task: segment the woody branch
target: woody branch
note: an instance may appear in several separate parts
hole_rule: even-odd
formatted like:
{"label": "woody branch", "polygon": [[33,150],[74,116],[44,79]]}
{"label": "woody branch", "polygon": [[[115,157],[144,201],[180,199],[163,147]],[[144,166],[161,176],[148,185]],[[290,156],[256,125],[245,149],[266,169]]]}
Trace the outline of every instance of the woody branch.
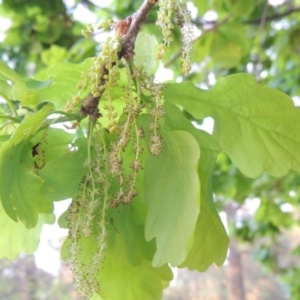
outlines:
{"label": "woody branch", "polygon": [[[136,38],[140,30],[141,26],[145,21],[147,16],[153,7],[159,0],[145,0],[138,10],[131,16],[121,22],[125,21],[126,29],[123,33],[122,31],[123,36],[121,45],[121,49],[118,54],[119,59],[123,58],[127,59],[131,59],[134,55],[134,47]],[[82,104],[81,111],[83,117],[89,116],[93,119],[98,119],[101,115],[99,111],[98,106],[100,99],[104,92],[104,89],[98,97],[94,97],[91,93],[84,99]],[[98,85],[105,85],[106,81],[105,77],[107,77],[109,70],[103,65],[101,79]]]}

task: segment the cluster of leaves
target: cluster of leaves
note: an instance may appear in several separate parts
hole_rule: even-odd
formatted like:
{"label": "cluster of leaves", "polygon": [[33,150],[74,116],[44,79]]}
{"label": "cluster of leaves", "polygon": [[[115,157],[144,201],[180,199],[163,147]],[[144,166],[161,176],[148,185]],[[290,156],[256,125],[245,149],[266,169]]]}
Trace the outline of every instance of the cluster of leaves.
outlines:
{"label": "cluster of leaves", "polygon": [[[90,40],[84,40],[81,35],[82,25],[71,18],[62,0],[57,0],[50,3],[35,1],[3,1],[0,7],[0,15],[10,20],[11,24],[0,47],[0,53],[7,57],[14,65],[16,71],[24,76],[28,72],[32,72],[33,66],[35,72],[39,71],[46,65],[50,65],[65,59],[72,61],[77,62],[89,56],[94,55],[96,43]],[[67,53],[66,49],[70,50]]]}
{"label": "cluster of leaves", "polygon": [[[156,38],[143,32],[136,40],[134,61],[130,63],[114,59],[109,68],[116,75],[112,86],[103,86],[108,93],[104,94],[99,107],[102,116],[98,122],[83,120],[78,105],[90,92],[99,93],[97,82],[82,84],[82,72],[99,71],[95,62],[101,67],[104,58],[88,59],[79,64],[65,63],[56,64],[65,54],[51,62],[53,54],[59,54],[65,48],[53,45],[43,52],[45,68],[34,79],[20,76],[1,61],[0,68],[0,94],[7,101],[1,105],[0,124],[0,196],[2,204],[0,218],[6,233],[1,236],[1,255],[14,259],[20,251],[31,253],[36,249],[42,224],[54,222],[53,202],[70,198],[74,199],[68,211],[59,218],[60,227],[69,228],[70,233],[63,246],[62,255],[65,259],[71,261],[79,290],[84,294],[105,299],[158,299],[172,277],[169,265],[203,271],[213,263],[221,266],[227,255],[228,238],[213,200],[213,191],[225,194],[227,187],[221,189],[219,184],[212,186],[214,171],[216,159],[220,153],[226,153],[238,169],[247,177],[254,178],[265,172],[277,177],[285,176],[289,170],[300,171],[300,134],[295,126],[300,120],[300,114],[289,97],[281,92],[258,84],[252,75],[236,74],[220,79],[211,90],[206,91],[194,86],[190,81],[197,82],[212,62],[221,73],[226,68],[237,69],[250,47],[247,39],[236,24],[238,18],[253,18],[263,3],[250,1],[238,2],[225,0],[221,5],[215,1],[195,1],[200,14],[208,9],[218,9],[220,19],[225,18],[227,23],[221,26],[211,25],[201,39],[197,39],[194,55],[196,62],[209,61],[203,72],[191,73],[185,82],[166,84],[164,89],[154,84],[151,76],[157,68],[155,58]],[[290,225],[287,218],[274,202],[271,206],[262,200],[263,204],[257,214],[257,220],[278,226],[283,224]],[[215,122],[213,135],[195,127],[190,120],[197,120],[212,117]],[[52,125],[68,121],[81,121],[77,131],[69,133]],[[78,82],[81,91],[70,111],[63,112],[67,101],[78,95]],[[176,49],[176,31],[174,31],[175,43],[170,45],[170,52]],[[10,1],[3,1],[4,9],[11,9]],[[50,44],[65,40],[63,34]],[[243,177],[243,186],[250,187],[249,181]],[[41,7],[37,13],[52,11]],[[246,193],[234,195],[244,200]],[[264,186],[256,191],[261,195]],[[174,62],[174,72],[178,72]]]}

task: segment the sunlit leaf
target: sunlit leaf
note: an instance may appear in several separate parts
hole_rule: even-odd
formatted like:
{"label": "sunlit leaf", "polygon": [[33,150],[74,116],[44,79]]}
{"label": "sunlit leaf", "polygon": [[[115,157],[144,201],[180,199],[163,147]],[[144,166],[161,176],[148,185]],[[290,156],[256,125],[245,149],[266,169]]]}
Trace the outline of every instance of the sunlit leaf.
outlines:
{"label": "sunlit leaf", "polygon": [[91,299],[92,300],[103,300],[103,298],[98,294],[94,294]]}
{"label": "sunlit leaf", "polygon": [[11,99],[11,92],[12,88],[11,85],[9,85],[6,81],[2,80],[0,80],[0,96],[1,96],[5,99],[7,99],[5,100]]}
{"label": "sunlit leaf", "polygon": [[9,67],[8,66],[3,60],[0,60],[0,78],[6,80],[6,79],[14,81],[18,81],[20,78],[20,76],[14,71]]}
{"label": "sunlit leaf", "polygon": [[1,186],[0,195],[3,207],[8,215],[15,221],[19,220],[24,223],[26,227],[31,228],[36,226],[39,213],[49,213],[53,211],[52,202],[48,199],[40,195],[39,191],[43,183],[42,179],[34,173],[34,164],[31,145],[28,140],[32,135],[36,133],[44,119],[48,114],[52,105],[47,105],[35,114],[28,117],[24,120],[14,133],[10,140],[3,143],[0,150],[0,178]]}
{"label": "sunlit leaf", "polygon": [[145,170],[145,199],[148,206],[145,234],[147,241],[156,238],[157,250],[152,265],[157,267],[169,262],[171,265],[176,266],[182,263],[186,256],[191,238],[199,211],[199,196],[200,189],[198,176],[196,171],[200,153],[198,145],[193,136],[186,132],[182,131],[175,131],[163,134],[164,142],[164,151],[156,157],[150,156],[146,163]]}
{"label": "sunlit leaf", "polygon": [[219,267],[223,264],[226,258],[228,249],[229,241],[228,237],[221,220],[219,215],[215,208],[212,201],[206,201],[201,204],[201,212],[196,225],[194,237],[194,243],[181,267],[186,267],[192,270],[205,271],[212,263],[216,263]]}
{"label": "sunlit leaf", "polygon": [[39,213],[51,213],[53,209],[52,202],[48,199],[40,195],[39,192],[43,184],[42,179],[34,173],[34,165],[32,155],[32,150],[29,144],[25,141],[18,143],[16,146],[13,141],[9,140],[2,145],[0,153],[0,177],[1,187],[0,194],[3,207],[7,214],[15,221],[21,220],[27,228],[32,228],[36,226]]}
{"label": "sunlit leaf", "polygon": [[[14,100],[19,100],[21,101],[23,105],[35,105],[44,101],[46,101],[51,100],[44,97],[42,100],[42,95],[45,91],[44,88],[50,88],[51,85],[53,81],[52,79],[44,81],[39,81],[29,78],[25,78],[21,80],[20,80],[14,85],[13,90],[13,94]],[[46,96],[48,93],[48,90],[46,90]]]}
{"label": "sunlit leaf", "polygon": [[255,220],[260,223],[264,224],[268,224],[269,223],[276,227],[280,228],[281,227],[290,227],[293,223],[292,215],[288,212],[284,212],[280,207],[281,206],[271,201],[267,201],[270,200],[265,198],[267,197],[262,197],[261,199],[261,203],[255,214]]}
{"label": "sunlit leaf", "polygon": [[51,45],[49,49],[44,50],[41,55],[41,59],[45,65],[51,66],[61,62],[66,58],[67,54],[67,50],[63,47],[62,47],[55,45]]}
{"label": "sunlit leaf", "polygon": [[33,145],[34,151],[33,155],[35,156],[35,161],[41,168],[44,164],[69,152],[69,146],[74,138],[73,135],[61,129],[55,128],[50,127],[40,131],[34,137],[31,141]]}
{"label": "sunlit leaf", "polygon": [[154,243],[147,243],[144,239],[144,227],[134,223],[134,211],[128,207],[121,207],[116,211],[112,211],[110,218],[114,221],[109,225],[110,233],[110,243],[113,247],[109,249],[107,257],[104,262],[102,270],[99,273],[99,281],[101,289],[100,295],[105,299],[109,299],[116,300],[121,298],[126,299],[160,299],[162,294],[163,285],[165,281],[169,282],[172,278],[172,273],[167,265],[155,269],[151,264],[151,262],[155,249]]}
{"label": "sunlit leaf", "polygon": [[226,68],[231,68],[235,67],[239,65],[240,61],[247,51],[250,44],[242,29],[235,23],[229,23],[219,28],[217,32],[213,34],[212,42],[210,48],[210,54],[214,61],[219,67]]}
{"label": "sunlit leaf", "polygon": [[211,115],[215,119],[214,135],[224,150],[243,173],[250,177],[256,177],[265,170],[274,176],[284,176],[290,168],[300,172],[300,132],[295,124],[300,123],[300,112],[295,108],[291,99],[280,91],[259,85],[252,76],[245,74],[236,74],[219,80],[215,87],[208,92],[200,90],[188,82],[181,84],[170,84],[165,91],[165,96],[169,101],[182,106],[196,118],[203,118]]}
{"label": "sunlit leaf", "polygon": [[[149,243],[144,240],[144,226],[136,223],[135,222],[137,210],[129,206],[120,206],[116,209],[110,208],[107,217],[108,243],[107,253],[103,262],[100,267],[97,277],[99,282],[100,290],[99,294],[104,300],[108,299],[112,300],[127,299],[146,299],[153,300],[160,299],[162,295],[162,291],[165,286],[172,278],[172,273],[170,269],[167,265],[157,268],[152,266],[151,261],[155,251],[155,244],[153,241]],[[79,260],[84,264],[90,264],[95,250],[97,249],[97,242],[95,236],[85,238],[81,238],[78,242],[80,243],[83,255],[79,255]],[[67,239],[64,244],[62,250],[62,255],[66,260],[69,255],[68,250],[69,240]],[[136,201],[131,205],[136,207]]]}
{"label": "sunlit leaf", "polygon": [[239,18],[242,16],[246,16],[250,14],[253,10],[255,6],[255,2],[251,0],[238,1],[232,0],[225,0],[225,2],[230,13],[238,17]]}
{"label": "sunlit leaf", "polygon": [[75,144],[78,149],[73,151],[70,151],[64,155],[56,158],[57,159],[50,160],[40,172],[39,174],[45,182],[40,192],[54,201],[67,199],[76,196],[79,190],[79,186],[80,182],[86,173],[88,169],[83,167],[86,160],[87,151],[87,147],[84,140],[77,140],[76,144]]}
{"label": "sunlit leaf", "polygon": [[144,32],[142,32],[138,34],[135,45],[135,52],[134,61],[138,66],[142,66],[143,68],[142,70],[148,73],[149,73],[158,65],[158,61],[155,57],[155,48],[158,44],[157,40],[154,36]]}
{"label": "sunlit leaf", "polygon": [[166,113],[166,120],[164,126],[165,130],[184,130],[192,134],[198,143],[201,150],[201,154],[198,169],[201,185],[201,201],[200,212],[194,233],[193,244],[189,251],[186,259],[181,266],[194,270],[205,271],[213,262],[220,266],[224,261],[227,255],[228,243],[228,237],[213,202],[213,193],[211,184],[212,174],[216,158],[221,149],[217,142],[212,136],[205,132],[197,129],[186,119],[183,116],[179,109],[170,103],[165,103]]}
{"label": "sunlit leaf", "polygon": [[49,114],[52,108],[52,104],[46,104],[42,109],[31,115],[25,118],[23,121],[17,128],[13,134],[11,140],[14,144],[16,144],[23,140],[26,140],[32,137],[38,130]]}
{"label": "sunlit leaf", "polygon": [[[53,102],[57,110],[64,109],[67,101],[72,99],[72,96],[78,93],[76,86],[81,81],[81,72],[87,70],[92,63],[90,59],[80,64],[64,63],[57,64],[48,70],[49,79],[44,81],[39,81],[28,78],[24,78],[16,83],[13,88],[13,95],[16,100],[20,100],[23,105],[36,105],[46,101]],[[82,98],[89,92],[87,91],[82,92]]]}
{"label": "sunlit leaf", "polygon": [[42,225],[46,223],[51,225],[55,220],[55,216],[52,214],[40,214],[38,222],[36,227],[31,229],[26,228],[22,223],[12,221],[7,215],[0,205],[0,224],[1,228],[0,251],[0,258],[6,257],[12,260],[16,259],[19,254],[22,253],[30,254],[34,253],[38,246],[39,242],[39,238],[41,233]]}

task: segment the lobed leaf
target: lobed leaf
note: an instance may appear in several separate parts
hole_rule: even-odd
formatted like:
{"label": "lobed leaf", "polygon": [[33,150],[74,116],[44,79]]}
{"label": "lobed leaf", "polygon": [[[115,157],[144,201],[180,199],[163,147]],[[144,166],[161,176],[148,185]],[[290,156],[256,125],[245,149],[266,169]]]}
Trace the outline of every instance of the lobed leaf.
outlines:
{"label": "lobed leaf", "polygon": [[52,160],[59,157],[63,156],[69,152],[69,146],[73,139],[73,135],[61,129],[49,127],[45,129],[38,132],[31,140],[32,143],[36,149],[35,152],[36,152],[35,161],[38,165],[40,167]]}
{"label": "lobed leaf", "polygon": [[79,148],[75,151],[71,151],[61,156],[49,161],[39,173],[40,176],[45,182],[41,190],[41,194],[48,197],[54,201],[62,200],[74,197],[78,194],[80,182],[86,173],[88,169],[84,167],[84,163],[86,159],[87,155],[87,147],[84,139],[78,139],[74,145]]}
{"label": "lobed leaf", "polygon": [[140,32],[136,38],[135,47],[134,63],[138,65],[138,66],[142,66],[144,68],[142,70],[148,73],[153,73],[157,66],[158,68],[158,63],[155,57],[155,51],[156,47],[158,44],[157,40],[155,36],[147,33],[145,32]]}
{"label": "lobed leaf", "polygon": [[215,121],[214,134],[223,149],[242,172],[249,177],[258,177],[264,170],[277,177],[284,176],[291,168],[300,172],[300,132],[295,124],[300,124],[300,112],[295,108],[291,99],[280,91],[263,86],[257,84],[253,76],[245,74],[235,74],[222,79],[208,92],[200,90],[188,82],[180,84],[169,84],[165,91],[165,98],[171,102],[180,105],[196,118],[213,117]]}
{"label": "lobed leaf", "polygon": [[35,228],[29,229],[19,222],[18,223],[11,220],[0,205],[0,225],[1,229],[0,250],[0,258],[6,257],[11,260],[16,259],[19,254],[22,253],[31,254],[35,252],[38,246],[42,227],[44,223],[51,224],[55,221],[55,216],[52,214],[40,214],[38,222]]}
{"label": "lobed leaf", "polygon": [[20,76],[14,71],[2,60],[0,60],[0,79],[15,81],[18,81],[20,78]]}
{"label": "lobed leaf", "polygon": [[0,96],[1,96],[6,100],[8,100],[12,98],[11,94],[12,86],[7,83],[6,81],[2,80],[0,80]]}
{"label": "lobed leaf", "polygon": [[[57,64],[49,69],[47,75],[51,78],[44,81],[39,81],[29,78],[25,78],[15,83],[12,91],[14,98],[21,101],[22,105],[26,105],[33,106],[46,101],[52,102],[55,106],[57,110],[64,109],[66,102],[72,99],[72,96],[79,93],[76,86],[80,81],[82,71],[86,71],[90,67],[93,60],[89,59],[80,64],[64,63]],[[89,92],[83,91],[81,95],[83,97]]]}
{"label": "lobed leaf", "polygon": [[32,155],[32,148],[25,140],[15,145],[13,140],[9,140],[2,145],[0,153],[0,180],[1,184],[0,195],[3,207],[8,216],[16,222],[19,220],[28,228],[32,228],[36,226],[39,213],[51,213],[53,209],[52,201],[40,195],[39,192],[43,184],[43,180],[34,173],[34,165]]}
{"label": "lobed leaf", "polygon": [[187,254],[199,212],[199,193],[200,189],[198,176],[196,170],[200,154],[199,147],[192,135],[187,132],[181,131],[175,131],[163,134],[165,150],[157,157],[150,156],[146,162],[145,171],[145,200],[148,206],[148,210],[146,219],[145,234],[147,242],[156,237],[157,250],[153,260],[153,266],[158,267],[166,263],[176,266],[183,262]]}
{"label": "lobed leaf", "polygon": [[185,260],[180,267],[186,267],[192,270],[204,271],[213,263],[219,266],[223,264],[227,256],[228,247],[229,243],[229,239],[219,215],[213,203],[212,198],[208,201],[204,201],[201,204],[201,212],[198,218],[194,234],[194,242]]}
{"label": "lobed leaf", "polygon": [[[147,243],[144,238],[144,226],[135,222],[138,217],[136,215],[139,210],[134,207],[138,204],[134,201],[131,206],[120,206],[115,209],[110,208],[107,214],[107,218],[106,227],[108,231],[108,240],[107,251],[103,263],[100,265],[98,274],[91,274],[91,276],[97,276],[100,288],[99,294],[103,300],[136,299],[145,299],[154,300],[161,299],[163,289],[168,281],[172,280],[172,273],[168,265],[157,268],[152,266],[151,261],[155,251],[155,242]],[[95,235],[88,237],[83,237],[78,240],[82,250],[77,259],[86,267],[91,263],[94,253],[99,246]],[[62,247],[62,257],[67,260],[69,256],[68,247],[71,241],[67,238]],[[143,201],[140,198],[137,202]]]}
{"label": "lobed leaf", "polygon": [[221,68],[233,68],[238,66],[242,57],[246,54],[249,47],[249,41],[245,35],[243,30],[235,23],[229,23],[219,27],[217,31],[212,34],[213,37],[210,49],[210,54],[215,64]]}
{"label": "lobed leaf", "polygon": [[[155,244],[146,242],[144,238],[144,226],[134,223],[135,215],[135,210],[127,206],[122,206],[116,211],[111,211],[109,218],[114,221],[109,224],[109,246],[108,253],[99,274],[100,290],[100,294],[103,299],[115,300],[124,299],[151,299],[155,300],[161,298],[165,282],[169,282],[172,278],[172,273],[167,264],[157,268],[153,267],[151,263],[155,249]],[[135,202],[132,206],[136,206]]]}
{"label": "lobed leaf", "polygon": [[51,213],[53,209],[51,201],[38,193],[43,184],[42,179],[35,174],[33,157],[32,156],[32,148],[28,138],[35,134],[48,114],[52,107],[51,105],[46,105],[38,112],[26,118],[19,126],[13,134],[10,140],[5,141],[1,146],[0,151],[0,183],[1,181],[0,196],[3,207],[9,217],[15,221],[19,220],[24,223],[27,228],[35,227],[37,223],[39,213]]}
{"label": "lobed leaf", "polygon": [[37,133],[36,132],[40,129],[40,128],[43,122],[47,117],[52,109],[52,105],[51,104],[47,104],[41,109],[32,115],[31,115],[24,119],[24,120],[17,128],[13,134],[11,140],[10,140],[14,145],[24,140],[27,140]]}
{"label": "lobed leaf", "polygon": [[211,179],[214,167],[215,161],[221,149],[218,143],[213,136],[201,130],[196,129],[182,114],[179,109],[172,104],[168,102],[165,103],[166,117],[164,125],[164,130],[184,130],[192,134],[198,143],[201,150],[201,154],[198,169],[201,185],[201,197],[200,213],[198,217],[193,239],[193,244],[184,262],[180,267],[187,267],[193,270],[203,271],[209,267],[213,262],[219,265],[223,264],[227,254],[229,240],[218,213],[213,202],[213,192],[211,183]]}
{"label": "lobed leaf", "polygon": [[91,300],[103,300],[103,299],[100,295],[96,293],[97,294],[94,294],[91,298]]}

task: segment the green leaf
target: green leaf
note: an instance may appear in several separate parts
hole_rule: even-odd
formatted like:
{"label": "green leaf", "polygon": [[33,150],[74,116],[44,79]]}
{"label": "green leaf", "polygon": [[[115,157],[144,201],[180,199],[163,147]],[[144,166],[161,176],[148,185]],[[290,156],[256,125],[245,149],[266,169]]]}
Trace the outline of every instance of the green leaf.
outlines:
{"label": "green leaf", "polygon": [[150,156],[146,162],[145,171],[145,198],[148,208],[146,221],[145,236],[147,241],[156,238],[157,250],[153,260],[153,266],[157,267],[167,263],[176,266],[182,263],[186,256],[189,246],[199,211],[199,195],[200,189],[198,176],[196,170],[200,154],[198,145],[193,136],[181,130],[163,134],[164,144],[164,150],[158,157]]}
{"label": "green leaf", "polygon": [[220,27],[217,32],[213,34],[213,39],[210,50],[210,54],[215,62],[222,68],[230,68],[237,67],[239,64],[241,59],[245,54],[249,47],[249,41],[245,35],[244,32],[238,23],[230,23]]}
{"label": "green leaf", "polygon": [[[147,243],[144,239],[144,226],[135,224],[134,219],[136,219],[136,210],[127,206],[123,206],[115,210],[111,210],[109,218],[114,221],[109,223],[109,247],[107,256],[99,273],[99,280],[102,298],[106,300],[133,299],[147,299],[152,300],[161,299],[163,289],[165,282],[169,282],[172,278],[172,273],[167,265],[156,268],[151,265],[151,261],[155,250],[155,243]],[[136,206],[136,201],[132,206]]]}
{"label": "green leaf", "polygon": [[49,49],[44,50],[41,55],[41,59],[44,64],[49,66],[54,65],[61,62],[66,58],[67,54],[67,50],[63,47],[62,47],[55,45],[51,45]]}
{"label": "green leaf", "polygon": [[14,81],[18,81],[20,78],[20,76],[10,68],[8,66],[3,60],[0,60],[0,71],[1,79],[6,79]]}
{"label": "green leaf", "polygon": [[11,102],[12,96],[12,86],[5,81],[0,79],[0,98],[2,97],[9,105],[11,109],[15,106],[14,105],[12,101]]}
{"label": "green leaf", "polygon": [[54,79],[51,79],[47,81],[40,81],[28,78],[25,78],[24,81],[25,86],[29,89],[32,90],[40,90],[48,87],[52,84],[53,80]]}
{"label": "green leaf", "polygon": [[12,136],[12,137],[11,141],[15,144],[16,144],[24,140],[26,140],[33,136],[38,130],[41,126],[43,122],[47,117],[52,109],[52,104],[48,104],[43,107],[43,108],[32,115],[26,117],[23,121],[18,127]]}
{"label": "green leaf", "polygon": [[11,99],[12,97],[11,92],[12,88],[13,87],[6,82],[7,81],[1,80],[0,81],[0,95],[6,100]]}
{"label": "green leaf", "polygon": [[279,228],[285,227],[289,227],[293,224],[293,220],[291,214],[286,212],[284,212],[281,210],[279,205],[271,201],[265,197],[261,197],[261,203],[255,214],[255,220],[260,223],[265,224],[270,223],[274,226],[278,227]]}
{"label": "green leaf", "polygon": [[180,267],[186,267],[192,270],[205,271],[213,262],[219,266],[223,264],[226,258],[229,244],[229,239],[219,215],[213,203],[212,197],[209,201],[204,201],[201,204],[201,210],[199,218],[198,218],[194,234],[194,243],[188,254],[186,259]]}
{"label": "green leaf", "polygon": [[87,147],[85,139],[78,139],[75,145],[78,149],[74,151],[71,151],[62,156],[61,156],[46,163],[45,167],[40,171],[39,175],[45,182],[40,192],[45,196],[55,201],[62,200],[74,197],[78,194],[80,182],[84,176],[87,172],[87,168],[84,168],[84,163],[86,159],[87,155]]}
{"label": "green leaf", "polygon": [[29,78],[24,78],[15,83],[15,84],[12,91],[14,99],[17,100],[21,101],[22,105],[26,106],[35,105],[45,101],[49,101],[51,99],[47,97],[47,96],[52,89],[50,90],[53,79],[48,80],[44,81],[40,81]]}
{"label": "green leaf", "polygon": [[77,37],[75,44],[73,44],[71,48],[68,49],[67,56],[68,60],[74,62],[81,62],[84,58],[89,57],[91,57],[95,55],[95,49],[98,45],[98,44],[95,40],[91,39],[87,39],[84,37],[81,38]]}
{"label": "green leaf", "polygon": [[[13,88],[13,98],[21,101],[22,105],[33,106],[46,101],[49,101],[54,103],[57,110],[63,110],[67,101],[71,99],[73,95],[78,93],[76,86],[81,80],[81,72],[88,70],[92,63],[92,59],[89,59],[80,64],[64,63],[57,64],[48,70],[48,75],[52,78],[43,82],[28,78],[24,78],[16,83]],[[84,97],[89,91],[84,91],[81,96]]]}
{"label": "green leaf", "polygon": [[103,298],[98,294],[94,294],[91,298],[91,300],[103,300]]}
{"label": "green leaf", "polygon": [[2,143],[8,140],[10,140],[8,139],[12,136],[8,135],[1,135],[0,138],[0,147]]}
{"label": "green leaf", "polygon": [[140,32],[136,38],[135,47],[134,63],[138,65],[139,66],[143,66],[143,71],[147,72],[148,73],[152,73],[154,69],[158,66],[158,62],[155,57],[155,51],[156,47],[158,44],[157,40],[155,36],[144,32]]}
{"label": "green leaf", "polygon": [[51,127],[40,131],[31,139],[31,143],[34,145],[36,154],[35,161],[40,167],[46,163],[54,159],[64,155],[69,152],[69,146],[73,139],[73,135],[61,129]]}
{"label": "green leaf", "polygon": [[183,130],[189,133],[195,138],[198,143],[201,150],[201,157],[202,155],[202,151],[207,151],[215,153],[217,156],[222,150],[216,139],[214,137],[202,130],[194,127],[191,122],[186,119],[183,114],[178,107],[168,101],[166,101],[164,106],[166,113],[165,121],[163,127],[164,131],[168,131],[166,132],[177,130]]}
{"label": "green leaf", "polygon": [[52,107],[51,105],[46,105],[38,112],[24,119],[12,136],[11,139],[3,143],[0,149],[0,180],[1,184],[0,195],[3,207],[8,215],[15,221],[19,220],[24,223],[27,228],[31,228],[36,226],[38,217],[38,213],[49,213],[53,211],[52,202],[48,199],[40,195],[39,191],[43,183],[42,179],[34,173],[34,163],[32,155],[32,147],[28,140],[31,136],[35,134],[48,114]]}
{"label": "green leaf", "polygon": [[192,61],[195,62],[202,62],[209,54],[211,50],[211,47],[212,43],[215,39],[215,33],[213,32],[207,32],[209,33],[205,34],[195,41],[193,48],[192,55]]}
{"label": "green leaf", "polygon": [[227,255],[229,240],[223,224],[217,211],[214,204],[213,198],[212,181],[212,177],[214,166],[218,153],[215,149],[213,137],[212,138],[207,133],[206,136],[201,138],[202,151],[198,170],[201,183],[201,205],[199,218],[198,218],[194,234],[194,243],[181,267],[187,267],[192,270],[205,271],[213,262],[220,266],[224,263]]}
{"label": "green leaf", "polygon": [[9,218],[1,206],[0,207],[0,225],[1,229],[0,250],[0,258],[6,257],[11,260],[16,259],[20,252],[30,254],[34,253],[38,246],[42,227],[44,223],[52,224],[55,220],[55,216],[52,214],[40,214],[38,222],[36,227],[32,229],[28,229],[20,222],[16,223]]}
{"label": "green leaf", "polygon": [[[90,58],[79,64],[67,63],[63,63],[57,64],[51,68],[47,72],[50,77],[54,78],[54,81],[52,85],[51,97],[53,102],[54,102],[57,109],[64,109],[65,105],[66,105],[66,101],[71,99],[73,95],[78,94],[78,90],[75,86],[82,80],[81,78],[82,72],[86,72],[93,63],[93,58]],[[89,91],[83,91],[79,94],[82,98],[86,96]]]}
{"label": "green leaf", "polygon": [[66,218],[68,214],[68,211],[67,210],[61,214],[58,219],[57,222],[60,228],[68,229],[67,219]]}
{"label": "green leaf", "polygon": [[172,277],[171,273],[167,265],[157,268],[152,267],[151,262],[144,260],[139,264],[133,267],[124,257],[126,249],[124,243],[118,243],[109,253],[105,260],[101,273],[99,275],[99,280],[101,283],[101,295],[104,300],[135,299],[145,299],[154,300],[161,299],[165,281],[169,281]]}
{"label": "green leaf", "polygon": [[251,0],[235,1],[237,0],[226,0],[225,2],[229,12],[233,15],[234,15],[240,18],[242,16],[246,16],[250,14],[253,10],[255,6],[255,2]]}
{"label": "green leaf", "polygon": [[169,84],[165,91],[165,98],[173,103],[183,107],[196,118],[213,117],[215,121],[214,134],[222,148],[241,171],[249,177],[258,177],[264,170],[277,177],[284,176],[290,168],[300,172],[300,132],[295,124],[300,124],[300,112],[295,108],[291,99],[280,91],[263,86],[258,85],[253,76],[245,74],[235,74],[219,80],[215,87],[208,92],[200,90],[188,82],[180,84]]}
{"label": "green leaf", "polygon": [[194,4],[198,10],[198,15],[202,16],[208,9],[209,8],[208,1],[206,0],[205,1],[201,0],[194,0],[193,2]]}
{"label": "green leaf", "polygon": [[194,233],[193,244],[189,251],[186,259],[180,267],[187,267],[193,270],[203,271],[209,267],[213,262],[220,266],[226,258],[228,247],[228,237],[213,202],[213,192],[211,183],[211,179],[214,168],[215,161],[221,149],[216,140],[209,134],[201,130],[196,129],[187,119],[185,119],[179,109],[170,103],[165,103],[166,117],[164,125],[164,130],[184,130],[192,134],[197,141],[201,150],[201,153],[198,170],[201,184],[201,200],[200,213]]}
{"label": "green leaf", "polygon": [[9,217],[15,221],[21,220],[27,228],[32,228],[36,226],[39,213],[51,213],[53,209],[52,201],[40,195],[39,192],[43,184],[43,180],[34,173],[34,165],[32,155],[32,149],[28,142],[25,141],[15,144],[13,139],[2,144],[0,151],[0,180],[1,184],[0,195],[3,207]]}
{"label": "green leaf", "polygon": [[[110,208],[107,212],[106,227],[108,231],[107,253],[102,264],[100,265],[99,272],[96,276],[100,287],[100,296],[105,300],[134,299],[145,299],[154,300],[161,299],[162,291],[165,286],[172,278],[172,273],[168,265],[157,268],[153,267],[151,263],[155,250],[155,242],[147,243],[144,238],[144,226],[135,222],[138,218],[137,214],[139,210],[135,206],[143,203],[143,199],[135,199],[129,207],[128,205],[120,206],[116,209]],[[92,236],[85,238],[81,238],[77,241],[81,246],[82,250],[78,258],[79,261],[87,266],[91,263],[94,254],[98,246],[96,236]],[[62,258],[67,259],[69,255],[68,250],[68,246],[71,242],[67,238],[62,247]]]}

